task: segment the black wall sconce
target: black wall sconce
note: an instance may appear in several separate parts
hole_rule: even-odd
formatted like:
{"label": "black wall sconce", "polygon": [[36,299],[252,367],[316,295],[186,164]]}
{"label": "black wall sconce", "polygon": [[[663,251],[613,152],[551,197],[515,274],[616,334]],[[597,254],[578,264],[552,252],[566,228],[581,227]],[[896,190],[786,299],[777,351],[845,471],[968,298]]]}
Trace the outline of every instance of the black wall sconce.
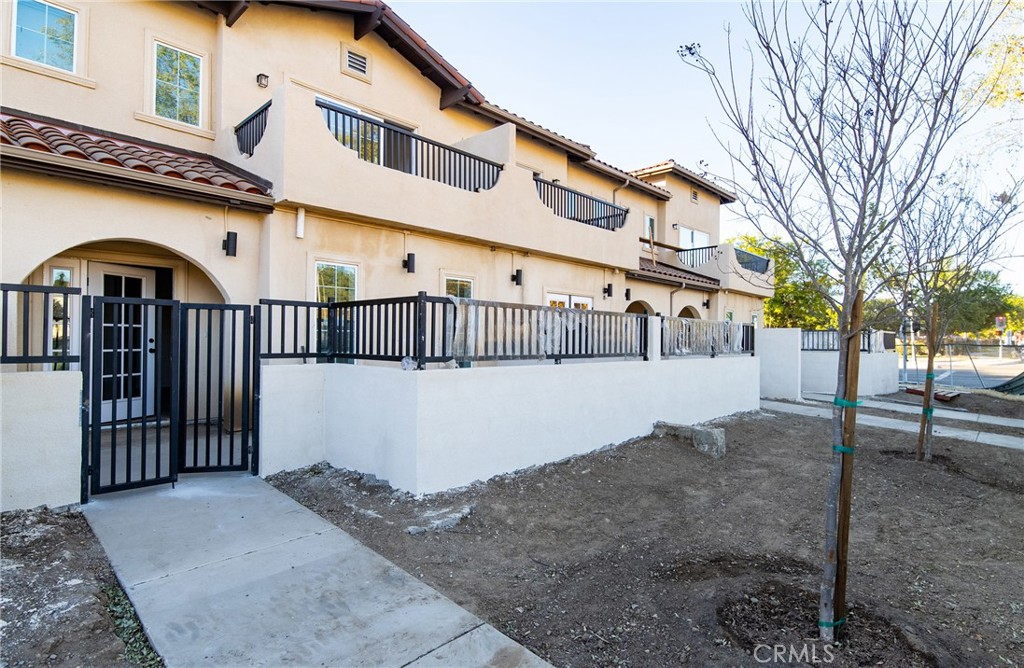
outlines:
{"label": "black wall sconce", "polygon": [[523,273],[522,269],[517,269],[511,276],[511,281],[517,286],[521,286],[523,279]]}
{"label": "black wall sconce", "polygon": [[406,257],[402,262],[402,266],[406,269],[407,273],[415,273],[415,253],[408,253]]}
{"label": "black wall sconce", "polygon": [[626,287],[625,292],[625,300],[627,301],[631,301],[631,289]]}
{"label": "black wall sconce", "polygon": [[613,293],[613,284],[609,283],[602,289],[602,293],[608,297],[612,297]]}
{"label": "black wall sconce", "polygon": [[267,88],[269,84],[269,75],[262,73],[258,73],[256,79],[257,85],[261,88]]}
{"label": "black wall sconce", "polygon": [[710,309],[710,298],[707,298],[702,301],[702,306],[706,309]]}
{"label": "black wall sconce", "polygon": [[233,257],[237,255],[237,232],[229,231],[222,243],[222,248],[227,256]]}

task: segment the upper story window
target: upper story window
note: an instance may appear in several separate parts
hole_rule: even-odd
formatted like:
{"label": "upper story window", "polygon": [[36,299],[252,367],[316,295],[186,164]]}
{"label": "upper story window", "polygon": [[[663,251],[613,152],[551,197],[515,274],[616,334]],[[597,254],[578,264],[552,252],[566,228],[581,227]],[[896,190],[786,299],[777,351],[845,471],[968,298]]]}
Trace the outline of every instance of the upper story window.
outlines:
{"label": "upper story window", "polygon": [[77,13],[39,0],[18,0],[15,5],[14,30],[14,55],[21,58],[69,72],[75,72],[75,47],[77,24]]}
{"label": "upper story window", "polygon": [[708,233],[681,226],[679,226],[679,247],[685,249],[700,248],[707,247],[711,245],[710,235]]}
{"label": "upper story window", "polygon": [[154,114],[161,117],[197,127],[201,126],[202,57],[156,41],[155,48],[155,83]]}
{"label": "upper story window", "polygon": [[654,241],[655,218],[649,215],[645,215],[644,220],[644,238],[650,241]]}

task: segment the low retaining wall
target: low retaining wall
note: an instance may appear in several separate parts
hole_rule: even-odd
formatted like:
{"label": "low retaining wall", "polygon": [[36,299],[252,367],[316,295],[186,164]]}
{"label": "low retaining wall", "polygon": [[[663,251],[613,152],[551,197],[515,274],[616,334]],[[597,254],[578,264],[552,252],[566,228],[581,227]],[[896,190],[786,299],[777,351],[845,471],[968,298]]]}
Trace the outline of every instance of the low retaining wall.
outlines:
{"label": "low retaining wall", "polygon": [[79,424],[79,406],[83,381],[81,371],[52,371],[48,372],[21,372],[0,374],[0,510],[4,511],[45,505],[56,507],[79,503],[81,490],[82,434]]}
{"label": "low retaining wall", "polygon": [[[893,393],[899,391],[899,356],[893,352],[867,353],[861,352],[860,357],[858,388],[858,395],[862,397]],[[836,392],[839,353],[834,351],[827,352],[819,351],[802,351],[801,356],[800,378],[803,392],[832,393]]]}
{"label": "low retaining wall", "polygon": [[[388,480],[392,486],[418,494],[440,491],[530,466],[550,462],[650,433],[656,421],[691,424],[759,407],[759,359],[747,356],[669,360],[437,370],[416,372],[362,365],[325,364],[263,367],[262,383],[261,471],[264,475],[325,460],[335,466],[357,470]],[[324,388],[319,401],[316,396],[316,387]]]}
{"label": "low retaining wall", "polygon": [[801,401],[801,330],[797,328],[764,328],[757,331],[756,346],[756,355],[761,360],[760,379],[760,398]]}

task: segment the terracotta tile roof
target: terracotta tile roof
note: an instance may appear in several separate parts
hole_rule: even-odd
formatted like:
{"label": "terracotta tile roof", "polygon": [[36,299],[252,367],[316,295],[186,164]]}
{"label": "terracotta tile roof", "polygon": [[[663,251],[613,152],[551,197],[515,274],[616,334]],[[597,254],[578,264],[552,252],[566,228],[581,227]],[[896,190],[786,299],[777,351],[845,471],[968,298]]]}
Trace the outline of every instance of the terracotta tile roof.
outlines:
{"label": "terracotta tile roof", "polygon": [[721,285],[719,280],[659,262],[655,262],[648,257],[640,256],[639,261],[639,268],[641,272],[670,278],[690,286],[700,286],[712,288],[717,288]]}
{"label": "terracotta tile roof", "polygon": [[95,131],[61,125],[57,122],[37,120],[15,115],[5,110],[0,115],[0,144],[19,147],[143,173],[156,174],[197,184],[218,187],[226,190],[265,196],[269,195],[269,188],[259,185],[252,180],[217,164],[210,158],[146,144],[137,141],[114,137]]}
{"label": "terracotta tile roof", "polygon": [[648,175],[655,175],[669,172],[673,172],[678,176],[703,187],[718,195],[727,204],[737,201],[736,194],[707,178],[678,164],[673,158],[647,167],[631,171],[631,175],[641,178]]}

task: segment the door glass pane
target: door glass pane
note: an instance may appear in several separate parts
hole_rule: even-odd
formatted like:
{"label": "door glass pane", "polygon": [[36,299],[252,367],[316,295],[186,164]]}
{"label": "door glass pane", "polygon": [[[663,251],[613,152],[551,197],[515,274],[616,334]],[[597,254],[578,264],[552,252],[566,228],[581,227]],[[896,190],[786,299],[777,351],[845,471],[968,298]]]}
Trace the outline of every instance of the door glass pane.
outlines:
{"label": "door glass pane", "polygon": [[117,275],[107,274],[103,274],[103,296],[120,297],[124,296],[122,293],[122,277]]}
{"label": "door glass pane", "polygon": [[124,297],[131,298],[142,298],[142,291],[143,279],[136,277],[126,277],[124,279]]}

